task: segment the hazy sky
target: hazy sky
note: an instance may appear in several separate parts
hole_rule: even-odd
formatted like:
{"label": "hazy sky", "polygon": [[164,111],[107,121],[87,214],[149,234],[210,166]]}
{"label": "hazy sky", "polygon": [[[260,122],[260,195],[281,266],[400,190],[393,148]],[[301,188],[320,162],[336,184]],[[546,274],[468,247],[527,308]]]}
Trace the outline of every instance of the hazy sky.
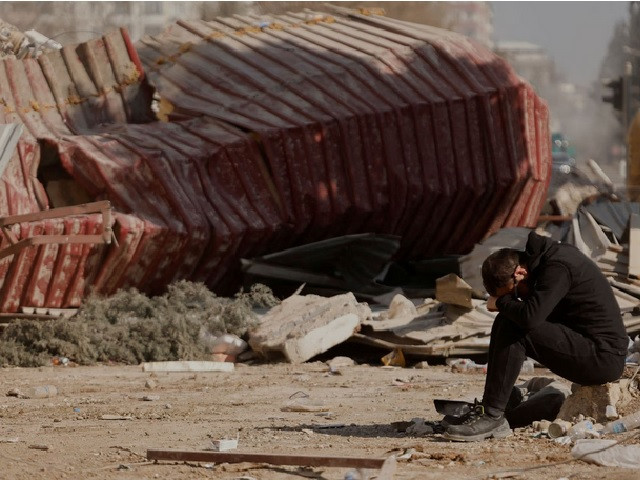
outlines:
{"label": "hazy sky", "polygon": [[494,16],[494,37],[496,41],[526,41],[542,46],[554,60],[558,71],[564,73],[568,81],[580,85],[590,85],[597,77],[601,62],[605,54],[616,23],[620,20],[628,20],[629,1],[612,1],[602,2],[580,1],[564,2],[552,1],[532,2],[492,1]]}

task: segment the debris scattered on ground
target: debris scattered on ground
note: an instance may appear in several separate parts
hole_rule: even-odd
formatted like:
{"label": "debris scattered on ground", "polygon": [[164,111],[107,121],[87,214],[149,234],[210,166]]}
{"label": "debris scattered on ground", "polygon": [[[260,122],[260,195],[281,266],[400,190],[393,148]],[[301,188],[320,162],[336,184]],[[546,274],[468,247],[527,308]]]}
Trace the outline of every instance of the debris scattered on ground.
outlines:
{"label": "debris scattered on ground", "polygon": [[446,361],[447,365],[451,367],[451,372],[474,372],[478,371],[483,373],[487,373],[487,364],[478,364],[474,361],[470,359],[462,358],[451,358]]}
{"label": "debris scattered on ground", "polygon": [[150,389],[154,389],[157,387],[157,383],[155,380],[151,379],[147,379],[145,383],[145,388]]}
{"label": "debris scattered on ground", "polygon": [[216,452],[224,452],[236,449],[238,448],[238,439],[221,439],[219,440],[212,440],[211,446],[207,449]]}
{"label": "debris scattered on ground", "polygon": [[32,444],[27,447],[30,449],[35,449],[45,451],[49,451],[51,447],[49,445],[43,444]]}
{"label": "debris scattered on ground", "polygon": [[100,419],[105,420],[113,421],[120,420],[133,420],[133,417],[125,415],[124,415],[105,414],[100,416]]}
{"label": "debris scattered on ground", "polygon": [[52,385],[41,385],[43,386],[30,387],[24,394],[25,398],[30,398],[34,399],[39,398],[50,398],[54,397],[58,395],[58,390],[56,386]]}
{"label": "debris scattered on ground", "polygon": [[330,411],[330,407],[326,405],[323,401],[310,397],[306,392],[296,392],[290,396],[288,401],[279,409],[284,412],[326,412]]}
{"label": "debris scattered on ground", "polygon": [[582,439],[577,441],[571,452],[572,456],[577,459],[603,466],[629,468],[636,469],[640,468],[640,445],[621,445],[618,441],[603,439]]}
{"label": "debris scattered on ground", "polygon": [[388,366],[405,367],[406,365],[406,361],[403,354],[402,350],[399,348],[395,348],[389,353],[381,358],[382,365]]}
{"label": "debris scattered on ground", "polygon": [[355,365],[355,361],[351,358],[342,356],[338,356],[326,362],[326,363],[329,368],[329,374],[340,374],[341,369],[347,368],[351,366]]}
{"label": "debris scattered on ground", "polygon": [[230,334],[225,334],[218,336],[212,336],[211,341],[211,350],[214,361],[229,362],[235,362],[237,357],[248,349],[248,343],[236,335]]}
{"label": "debris scattered on ground", "polygon": [[404,316],[397,318],[389,318],[384,315],[375,315],[369,320],[363,322],[360,333],[353,336],[351,341],[390,350],[399,349],[406,355],[437,356],[455,356],[487,353],[490,331],[496,314],[487,310],[484,301],[473,300],[474,309],[470,310],[460,306],[444,304],[428,298],[423,304],[417,307],[416,317]]}

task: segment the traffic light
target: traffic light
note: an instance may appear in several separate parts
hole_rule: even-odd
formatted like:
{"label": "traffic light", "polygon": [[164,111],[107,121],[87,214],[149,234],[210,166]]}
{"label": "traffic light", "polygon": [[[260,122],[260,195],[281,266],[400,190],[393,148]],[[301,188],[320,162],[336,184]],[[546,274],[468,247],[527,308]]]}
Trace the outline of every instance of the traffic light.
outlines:
{"label": "traffic light", "polygon": [[623,77],[619,77],[618,79],[610,80],[603,82],[603,86],[611,89],[611,95],[601,97],[603,101],[612,104],[614,109],[619,111],[623,111]]}

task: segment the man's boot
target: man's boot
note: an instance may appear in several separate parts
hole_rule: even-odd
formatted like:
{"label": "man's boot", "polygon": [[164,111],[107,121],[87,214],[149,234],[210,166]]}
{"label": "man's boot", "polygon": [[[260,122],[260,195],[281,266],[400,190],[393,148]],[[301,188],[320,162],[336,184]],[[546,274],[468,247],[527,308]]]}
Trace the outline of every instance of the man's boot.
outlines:
{"label": "man's boot", "polygon": [[469,412],[463,422],[457,425],[447,425],[443,438],[450,440],[470,442],[475,441],[480,441],[489,438],[502,438],[511,435],[512,431],[504,415],[493,416],[486,412],[482,404],[476,404],[470,413]]}

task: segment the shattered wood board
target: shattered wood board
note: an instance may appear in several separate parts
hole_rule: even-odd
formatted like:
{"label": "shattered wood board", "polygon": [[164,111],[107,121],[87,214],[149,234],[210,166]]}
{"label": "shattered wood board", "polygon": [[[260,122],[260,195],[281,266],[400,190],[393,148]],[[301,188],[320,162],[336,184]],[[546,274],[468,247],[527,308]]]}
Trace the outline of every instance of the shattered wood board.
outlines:
{"label": "shattered wood board", "polygon": [[614,295],[622,313],[633,311],[640,303],[638,299],[631,295],[625,293],[618,289],[619,288],[612,287]]}
{"label": "shattered wood board", "polygon": [[420,356],[453,356],[482,354],[488,352],[489,341],[489,337],[469,339],[464,341],[446,342],[426,345],[422,344],[408,344],[392,342],[360,334],[356,334],[349,339],[354,342],[388,350],[399,349],[405,354]]}
{"label": "shattered wood board", "polygon": [[622,275],[627,275],[628,269],[628,256],[624,254],[618,254],[614,252],[609,252],[601,257],[595,262],[604,273],[610,272]]}
{"label": "shattered wood board", "polygon": [[433,329],[448,324],[444,312],[440,314],[441,315],[424,318],[417,317],[405,325],[396,327],[389,330],[400,337],[405,336],[413,339],[412,333],[417,332],[431,331]]}
{"label": "shattered wood board", "polygon": [[371,310],[367,305],[358,303],[352,292],[328,298],[314,295],[294,295],[286,299],[279,305],[273,308],[262,317],[260,325],[249,335],[249,344],[254,351],[265,358],[284,357],[291,363],[301,363],[348,339],[362,320],[371,318]]}
{"label": "shattered wood board", "polygon": [[406,327],[412,329],[420,325],[420,328],[430,328],[442,324],[445,317],[444,311],[436,311],[414,317],[385,318],[366,320],[368,321],[363,322],[363,326],[368,326],[374,331],[390,331],[396,329],[402,329]]}
{"label": "shattered wood board", "polygon": [[[399,345],[411,344],[413,346],[424,344],[432,345],[438,342],[445,342],[451,340],[459,341],[473,337],[488,337],[496,314],[486,310],[483,301],[474,300],[475,310],[468,310],[462,307],[451,305],[442,305],[442,310],[395,325],[387,323],[387,329],[382,329],[381,325],[377,325],[375,320],[364,322],[363,327],[371,328],[372,332],[369,337]],[[367,334],[367,330],[363,328],[362,334]]]}
{"label": "shattered wood board", "polygon": [[[440,340],[464,339],[477,336],[489,336],[495,315],[480,307],[470,311],[460,307],[448,305],[446,310],[447,324],[431,328],[427,330],[422,330],[404,331],[402,336],[428,344]],[[393,331],[397,334],[397,329]]]}
{"label": "shattered wood board", "polygon": [[612,286],[617,288],[621,290],[638,298],[640,298],[640,286],[627,282],[625,278],[615,277],[608,278],[609,282]]}
{"label": "shattered wood board", "polygon": [[640,316],[623,315],[623,322],[626,329],[628,335],[632,336],[640,332]]}

